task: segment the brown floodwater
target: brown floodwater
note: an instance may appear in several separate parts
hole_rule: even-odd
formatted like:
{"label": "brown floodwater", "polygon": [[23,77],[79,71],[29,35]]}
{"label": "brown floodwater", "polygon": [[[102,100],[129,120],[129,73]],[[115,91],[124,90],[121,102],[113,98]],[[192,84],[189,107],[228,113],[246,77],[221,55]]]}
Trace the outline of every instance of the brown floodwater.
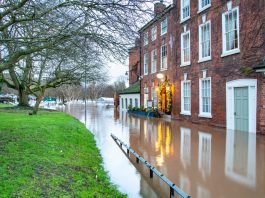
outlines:
{"label": "brown floodwater", "polygon": [[133,116],[129,115],[125,112],[118,112],[111,108],[107,108],[103,106],[88,104],[86,114],[84,105],[80,104],[69,104],[64,110],[77,118],[82,122],[86,124],[87,128],[95,135],[95,139],[103,157],[104,167],[108,172],[112,182],[118,186],[119,190],[127,194],[133,198],[142,197],[146,198],[169,197],[169,187],[155,175],[151,180],[149,177],[149,170],[142,163],[136,164],[134,156],[127,157],[121,150],[113,140],[110,135],[112,133],[127,144],[131,146],[136,152],[154,166],[174,183],[192,197],[203,198],[231,198],[238,197],[242,198],[257,197],[265,197],[265,136],[248,133],[229,131],[222,129],[192,124],[188,122],[172,121],[167,121],[160,119],[151,119]]}

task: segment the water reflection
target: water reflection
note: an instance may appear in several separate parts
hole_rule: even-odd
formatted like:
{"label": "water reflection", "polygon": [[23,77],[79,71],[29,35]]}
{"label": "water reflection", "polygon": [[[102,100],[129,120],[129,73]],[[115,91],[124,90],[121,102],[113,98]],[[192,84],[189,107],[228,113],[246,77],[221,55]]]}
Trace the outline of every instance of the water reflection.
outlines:
{"label": "water reflection", "polygon": [[199,170],[200,170],[203,176],[203,179],[206,179],[206,175],[209,176],[211,172],[211,143],[212,135],[204,132],[199,132],[199,145],[198,154],[199,158],[198,163]]}
{"label": "water reflection", "polygon": [[183,165],[185,169],[187,165],[190,165],[191,153],[190,154],[191,146],[191,130],[189,128],[185,128],[181,127],[180,129],[181,133],[181,148],[180,153],[181,161],[183,164]]}
{"label": "water reflection", "polygon": [[[169,197],[169,188],[159,179],[155,175],[153,179],[149,179],[149,170],[143,164],[136,164],[134,157],[127,158],[110,137],[110,133],[114,133],[118,137],[130,146],[178,186],[193,197],[204,198],[212,197],[217,198],[240,197],[245,198],[254,196],[257,197],[264,197],[265,191],[265,137],[252,134],[229,131],[182,122],[175,121],[167,122],[160,119],[147,119],[127,115],[126,112],[116,112],[112,109],[107,109],[103,107],[90,105],[87,110],[87,114],[86,126],[93,132],[104,161],[104,165],[114,183],[119,186],[119,189],[134,198],[141,197]],[[69,112],[85,123],[84,116],[84,107],[81,105],[73,105],[65,109]]]}
{"label": "water reflection", "polygon": [[225,175],[235,181],[240,183],[251,187],[255,187],[256,183],[256,134],[250,133],[238,132],[228,131],[226,141],[226,152],[225,171]]}

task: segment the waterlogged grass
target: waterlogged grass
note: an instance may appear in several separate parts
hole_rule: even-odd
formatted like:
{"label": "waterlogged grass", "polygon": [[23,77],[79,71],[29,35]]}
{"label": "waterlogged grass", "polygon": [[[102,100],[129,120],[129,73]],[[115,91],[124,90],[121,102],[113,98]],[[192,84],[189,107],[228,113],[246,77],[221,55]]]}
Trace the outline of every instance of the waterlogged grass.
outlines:
{"label": "waterlogged grass", "polygon": [[28,115],[28,110],[21,110],[8,108],[5,110],[1,108],[0,113],[0,197],[105,197],[124,197],[126,196],[117,191],[117,188],[111,184],[108,177],[101,164],[102,160],[99,151],[96,146],[93,136],[79,121],[70,116],[60,112],[56,112],[40,111],[38,115],[34,116]]}

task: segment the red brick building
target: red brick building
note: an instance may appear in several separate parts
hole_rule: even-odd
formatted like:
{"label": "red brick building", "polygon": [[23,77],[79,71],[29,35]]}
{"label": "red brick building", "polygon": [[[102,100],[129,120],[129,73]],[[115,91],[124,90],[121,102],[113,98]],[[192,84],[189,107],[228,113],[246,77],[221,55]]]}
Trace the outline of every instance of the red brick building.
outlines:
{"label": "red brick building", "polygon": [[140,55],[140,49],[139,44],[140,46],[140,40],[137,38],[135,41],[135,46],[129,49],[129,69],[128,73],[129,77],[129,85],[131,85],[137,81],[140,75],[140,58],[139,53]]}
{"label": "red brick building", "polygon": [[141,104],[147,106],[147,100],[153,100],[154,105],[174,119],[187,120],[193,122],[216,126],[225,127],[229,129],[265,133],[265,95],[264,73],[254,68],[261,64],[265,53],[265,5],[264,0],[249,1],[245,0],[233,0],[229,1],[217,0],[184,0],[178,1],[174,0],[173,4],[166,8],[161,2],[155,4],[155,17],[140,30],[141,43],[139,47],[140,52],[141,90]]}

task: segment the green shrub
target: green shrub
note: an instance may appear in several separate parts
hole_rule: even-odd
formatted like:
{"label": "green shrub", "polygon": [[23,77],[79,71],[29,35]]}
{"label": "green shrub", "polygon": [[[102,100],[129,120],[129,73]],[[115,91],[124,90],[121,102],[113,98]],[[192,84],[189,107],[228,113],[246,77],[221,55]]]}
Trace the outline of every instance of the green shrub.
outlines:
{"label": "green shrub", "polygon": [[133,108],[131,104],[128,106],[128,110],[133,110]]}

